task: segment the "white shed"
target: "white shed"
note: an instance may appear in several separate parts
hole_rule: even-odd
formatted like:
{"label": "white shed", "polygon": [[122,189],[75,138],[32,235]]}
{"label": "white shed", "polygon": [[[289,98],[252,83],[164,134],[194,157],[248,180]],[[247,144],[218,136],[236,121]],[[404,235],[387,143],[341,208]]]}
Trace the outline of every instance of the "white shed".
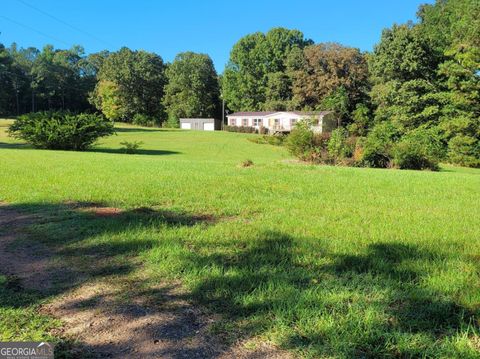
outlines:
{"label": "white shed", "polygon": [[187,130],[194,130],[213,131],[219,129],[220,125],[218,121],[212,118],[180,118],[180,128]]}

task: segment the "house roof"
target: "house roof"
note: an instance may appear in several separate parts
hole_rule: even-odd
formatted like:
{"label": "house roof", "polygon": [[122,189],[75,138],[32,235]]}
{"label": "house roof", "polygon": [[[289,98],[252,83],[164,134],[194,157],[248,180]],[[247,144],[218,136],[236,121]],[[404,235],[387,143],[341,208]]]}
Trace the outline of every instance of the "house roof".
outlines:
{"label": "house roof", "polygon": [[235,112],[231,114],[228,114],[228,116],[264,116],[272,114],[277,112],[279,111],[259,111],[257,112]]}
{"label": "house roof", "polygon": [[256,112],[235,112],[231,114],[228,114],[227,117],[232,116],[238,117],[241,116],[268,116],[277,113],[290,113],[302,116],[302,115],[306,116],[325,115],[331,113],[331,111],[314,111],[310,112],[302,111],[260,111]]}

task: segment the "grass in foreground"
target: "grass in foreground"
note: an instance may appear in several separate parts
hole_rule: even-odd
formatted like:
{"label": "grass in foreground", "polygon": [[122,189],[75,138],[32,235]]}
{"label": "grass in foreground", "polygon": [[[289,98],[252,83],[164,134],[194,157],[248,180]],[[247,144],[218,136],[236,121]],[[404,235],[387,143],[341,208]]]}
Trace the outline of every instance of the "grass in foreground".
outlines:
{"label": "grass in foreground", "polygon": [[[252,345],[259,341],[269,341],[307,357],[478,357],[480,346],[480,170],[449,168],[439,173],[297,165],[285,162],[289,157],[282,148],[251,143],[244,138],[250,135],[148,129],[122,126],[118,135],[104,140],[94,151],[83,153],[42,151],[21,147],[0,135],[0,198],[19,210],[54,215],[56,220],[36,224],[29,232],[29,239],[44,242],[56,251],[59,259],[88,274],[92,280],[113,275],[125,281],[142,278],[137,287],[144,289],[164,281],[181,281],[189,298],[223,317],[212,329],[226,340],[249,339]],[[95,218],[66,208],[66,203],[94,203],[123,208],[124,214],[115,217]],[[120,141],[144,141],[143,150],[137,155],[120,154]],[[137,296],[136,288],[124,293],[124,301]],[[249,158],[255,165],[243,169],[239,164]],[[46,333],[52,324],[46,324],[38,329]],[[2,300],[3,311],[11,307],[8,301]],[[11,329],[2,327],[1,339]],[[19,308],[28,312],[30,303]],[[93,261],[97,267],[87,271]]]}

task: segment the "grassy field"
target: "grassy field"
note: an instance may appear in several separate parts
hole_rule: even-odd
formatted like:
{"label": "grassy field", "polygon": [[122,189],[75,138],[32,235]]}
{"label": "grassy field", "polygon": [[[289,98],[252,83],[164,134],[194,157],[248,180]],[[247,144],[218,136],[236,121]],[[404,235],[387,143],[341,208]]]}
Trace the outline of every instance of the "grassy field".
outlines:
{"label": "grassy field", "polygon": [[[83,153],[36,150],[7,138],[4,131],[7,121],[0,121],[0,200],[19,211],[41,213],[50,219],[31,226],[25,239],[40,241],[54,250],[58,259],[93,280],[110,276],[121,281],[135,280],[136,285],[123,291],[123,300],[129,300],[159,283],[181,283],[188,299],[221,318],[210,329],[229,344],[241,339],[254,346],[261,342],[268,342],[304,357],[480,357],[480,170],[446,167],[439,172],[424,172],[314,166],[295,163],[283,148],[252,143],[246,139],[252,135],[153,129],[120,126],[117,135],[102,140],[93,150]],[[35,311],[38,305],[62,293],[62,287],[48,297],[14,288],[6,276],[0,280],[0,317],[15,318],[0,322],[0,340],[49,338],[58,321]],[[97,217],[71,209],[71,202],[79,205],[93,203],[122,209],[121,216]],[[142,151],[134,155],[122,154],[120,141],[143,141]],[[245,169],[238,164],[248,158],[255,164]]]}

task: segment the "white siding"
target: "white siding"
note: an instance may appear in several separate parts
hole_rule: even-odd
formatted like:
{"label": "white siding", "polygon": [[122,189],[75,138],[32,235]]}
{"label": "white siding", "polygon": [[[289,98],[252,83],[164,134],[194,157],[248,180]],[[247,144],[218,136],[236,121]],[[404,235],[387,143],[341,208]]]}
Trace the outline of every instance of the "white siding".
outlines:
{"label": "white siding", "polygon": [[[254,116],[227,116],[228,121],[228,125],[231,125],[231,120],[233,119],[236,121],[235,126],[243,126],[243,120],[248,119],[247,126],[256,127],[261,127],[259,126],[254,126],[253,119],[261,119],[261,126],[273,130],[275,126],[275,120],[278,120],[275,129],[286,131],[290,131],[294,126],[292,126],[292,119],[296,120],[296,122],[300,121],[303,119],[310,119],[311,117],[290,112],[277,112],[272,114],[261,116],[258,115]],[[316,116],[319,120],[320,129],[321,129],[322,117]]]}

